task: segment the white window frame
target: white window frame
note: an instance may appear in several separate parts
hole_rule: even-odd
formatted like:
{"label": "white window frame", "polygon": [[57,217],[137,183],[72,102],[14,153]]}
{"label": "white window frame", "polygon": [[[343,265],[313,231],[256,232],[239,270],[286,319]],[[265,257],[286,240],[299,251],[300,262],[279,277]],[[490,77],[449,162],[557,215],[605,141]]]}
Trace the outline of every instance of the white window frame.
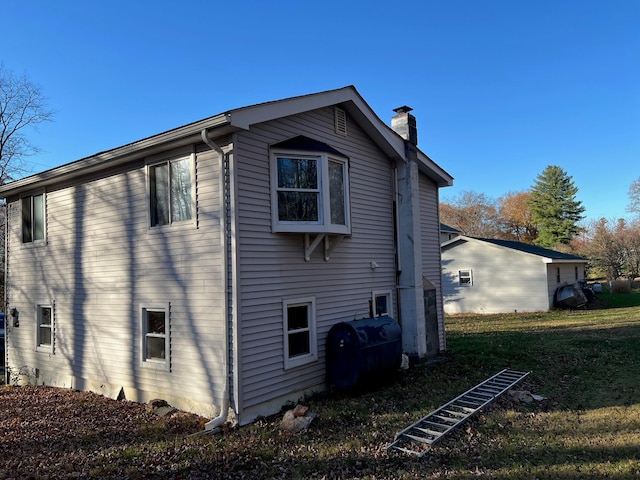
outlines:
{"label": "white window frame", "polygon": [[[47,234],[46,197],[46,193],[43,191],[28,195],[20,197],[20,211],[21,233],[21,240],[24,245],[36,244],[41,244],[46,243]],[[34,199],[37,197],[42,197],[42,238],[35,239],[35,233],[34,220],[35,222]],[[25,206],[25,202],[28,198],[29,202],[29,224],[31,239],[29,240],[25,240],[25,217],[26,213],[24,210]]]}
{"label": "white window frame", "polygon": [[[36,351],[52,354],[54,353],[55,341],[55,313],[54,302],[41,302],[35,305],[35,347]],[[43,344],[42,342],[41,327],[50,328],[50,334],[51,344]],[[51,321],[50,326],[47,326],[42,323],[42,309],[50,309],[51,313]]]}
{"label": "white window frame", "polygon": [[[459,269],[458,272],[458,278],[459,286],[465,287],[469,287],[473,286],[473,273],[472,269],[468,268],[466,269]],[[467,275],[463,275],[464,271],[469,273]],[[464,282],[463,283],[463,279],[468,279],[468,281]]]}
{"label": "white window frame", "polygon": [[[139,309],[140,315],[139,319],[140,327],[140,353],[141,365],[144,367],[169,371],[170,369],[170,324],[170,303],[150,303],[148,304],[141,304]],[[164,335],[149,333],[147,330],[147,312],[163,312],[165,320]],[[159,338],[164,337],[164,345],[165,359],[147,358],[146,354],[147,348],[147,338]]]}
{"label": "white window frame", "polygon": [[[392,294],[390,290],[378,290],[372,292],[371,300],[372,302],[372,311],[374,317],[383,316],[388,316],[393,318],[393,313]],[[377,307],[377,297],[386,297],[387,310],[388,311],[380,314],[376,311]]]}
{"label": "white window frame", "polygon": [[[304,297],[302,298],[283,299],[283,314],[284,368],[286,370],[308,364],[318,360],[318,349],[316,331],[316,318],[315,297]],[[308,331],[309,339],[309,352],[298,356],[290,357],[289,350],[289,335],[296,333],[302,333]],[[297,329],[289,331],[288,320],[288,309],[291,307],[298,307],[301,306],[307,306],[308,323],[307,328],[301,329]]]}
{"label": "white window frame", "polygon": [[[300,233],[320,233],[346,235],[351,234],[349,164],[348,159],[339,155],[322,152],[314,152],[278,149],[271,152],[270,170],[271,176],[271,200],[272,232],[277,233],[285,232]],[[294,189],[278,188],[278,162],[278,158],[305,159],[317,160],[318,169],[317,176],[318,184],[317,189],[312,192],[318,193],[318,221],[288,221],[280,220],[278,214],[278,193],[282,191],[295,191]],[[331,223],[331,206],[329,172],[329,165],[331,161],[339,163],[343,166],[343,186],[345,225]],[[299,190],[303,191],[312,191],[312,190]]]}
{"label": "white window frame", "polygon": [[[195,153],[189,153],[187,154],[177,155],[150,162],[146,165],[146,176],[147,180],[146,184],[147,190],[147,207],[148,225],[151,230],[159,230],[177,225],[192,225],[196,223],[196,203],[195,199],[196,191],[196,170],[195,165],[196,159]],[[168,208],[169,206],[169,221],[165,224],[153,223],[153,209],[154,207],[153,202],[155,201],[153,193],[154,189],[152,183],[154,176],[152,170],[156,167],[163,165],[167,165],[169,174],[168,180],[170,186],[171,180],[171,164],[183,160],[189,160],[190,176],[190,201],[191,215],[189,219],[173,221],[172,217],[171,206],[172,203],[170,187],[168,191],[169,197]]]}

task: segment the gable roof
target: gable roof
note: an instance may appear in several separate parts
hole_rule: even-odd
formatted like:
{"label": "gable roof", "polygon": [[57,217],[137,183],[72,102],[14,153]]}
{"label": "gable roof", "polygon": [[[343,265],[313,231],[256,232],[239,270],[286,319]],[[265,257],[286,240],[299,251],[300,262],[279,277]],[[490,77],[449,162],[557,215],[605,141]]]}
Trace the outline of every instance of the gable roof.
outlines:
{"label": "gable roof", "polygon": [[443,223],[440,223],[440,231],[443,232],[452,233],[456,233],[460,234],[462,232],[459,230],[455,229],[455,228],[450,226]]}
{"label": "gable roof", "polygon": [[[342,88],[238,108],[106,151],[0,186],[0,197],[18,194],[26,190],[51,184],[62,177],[69,179],[81,176],[91,172],[102,170],[172,148],[200,141],[204,131],[210,139],[219,138],[241,130],[249,130],[252,125],[325,107],[337,105],[349,113],[374,142],[386,155],[395,160],[403,161],[405,157],[404,140],[378,117],[353,86],[347,86]],[[453,185],[453,178],[421,151],[417,151],[420,170],[440,187]]]}
{"label": "gable roof", "polygon": [[499,247],[513,250],[540,257],[547,263],[557,263],[568,262],[587,263],[589,259],[579,256],[565,253],[537,246],[515,241],[463,236],[458,236],[442,244],[443,250],[455,247],[456,245],[465,242],[478,242],[485,243]]}

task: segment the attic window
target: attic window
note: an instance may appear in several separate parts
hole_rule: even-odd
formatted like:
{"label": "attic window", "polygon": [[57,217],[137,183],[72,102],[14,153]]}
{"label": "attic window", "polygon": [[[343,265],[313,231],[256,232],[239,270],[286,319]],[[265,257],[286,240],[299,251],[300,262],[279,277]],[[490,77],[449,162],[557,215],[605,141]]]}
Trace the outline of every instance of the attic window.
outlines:
{"label": "attic window", "polygon": [[279,232],[350,234],[350,220],[348,158],[326,144],[304,137],[297,137],[272,146],[271,161],[272,231]]}
{"label": "attic window", "polygon": [[334,111],[335,119],[335,132],[340,135],[347,136],[347,126],[346,111],[338,107],[335,107],[335,113]]}

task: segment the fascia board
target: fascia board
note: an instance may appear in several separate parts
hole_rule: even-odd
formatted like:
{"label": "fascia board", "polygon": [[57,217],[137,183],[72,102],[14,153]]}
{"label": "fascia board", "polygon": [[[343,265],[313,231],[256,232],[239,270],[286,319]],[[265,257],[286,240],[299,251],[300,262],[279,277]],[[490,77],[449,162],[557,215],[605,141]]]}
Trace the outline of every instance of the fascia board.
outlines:
{"label": "fascia board", "polygon": [[221,114],[181,127],[119,147],[84,158],[4,185],[0,186],[0,198],[18,194],[34,185],[45,186],[54,182],[60,178],[64,177],[69,179],[108,167],[115,166],[158,152],[167,148],[177,147],[198,140],[202,129],[213,129],[222,127],[228,124],[228,114]]}
{"label": "fascia board", "polygon": [[464,236],[460,235],[442,244],[442,248],[450,244],[454,243],[457,239],[480,244],[490,247],[517,253],[520,254],[535,257],[541,259],[543,263],[588,263],[588,259],[556,259],[530,252],[520,250],[503,245],[499,245],[476,238]]}
{"label": "fascia board", "polygon": [[240,129],[250,130],[250,126],[288,116],[300,114],[309,111],[335,105],[343,105],[348,112],[365,131],[387,155],[395,160],[404,159],[404,141],[377,116],[352,85],[343,88],[250,106],[230,111],[230,125]]}
{"label": "fascia board", "polygon": [[[252,125],[333,105],[342,105],[386,155],[395,161],[404,161],[405,155],[404,140],[380,119],[352,85],[338,89],[264,103],[236,109],[116,148],[103,152],[0,186],[0,198],[21,193],[35,185],[42,186],[50,184],[62,177],[69,179],[101,169],[122,164],[167,148],[196,141],[202,129],[212,129],[211,135],[215,137],[241,130],[249,130]],[[440,186],[449,186],[453,184],[453,178],[419,150],[418,155],[421,171],[434,180]]]}
{"label": "fascia board", "polygon": [[543,257],[543,263],[547,264],[568,263],[582,263],[587,264],[589,260],[585,259],[555,259],[547,257]]}
{"label": "fascia board", "polygon": [[426,175],[436,181],[438,187],[447,187],[453,185],[453,177],[422,152],[418,150],[418,160],[420,163],[420,170]]}
{"label": "fascia board", "polygon": [[458,242],[466,242],[474,240],[473,238],[467,237],[463,235],[459,235],[442,243],[441,244],[441,249],[444,249],[450,247],[454,244]]}

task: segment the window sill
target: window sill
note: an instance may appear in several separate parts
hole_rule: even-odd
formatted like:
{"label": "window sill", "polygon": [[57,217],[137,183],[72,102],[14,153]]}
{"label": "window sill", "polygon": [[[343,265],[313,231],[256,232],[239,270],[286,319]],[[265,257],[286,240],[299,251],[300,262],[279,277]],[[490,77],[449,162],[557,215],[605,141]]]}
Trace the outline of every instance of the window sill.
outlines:
{"label": "window sill", "polygon": [[318,360],[317,354],[311,353],[309,354],[301,355],[296,357],[290,358],[285,360],[284,370],[287,370],[306,365],[314,362]]}
{"label": "window sill", "polygon": [[147,230],[148,233],[153,235],[160,234],[165,234],[180,231],[192,230],[197,229],[197,223],[192,220],[187,220],[189,221],[175,222],[171,224],[163,225],[149,226]]}
{"label": "window sill", "polygon": [[168,372],[170,371],[169,364],[168,362],[148,360],[144,360],[141,364],[141,367],[159,371],[164,371]]}
{"label": "window sill", "polygon": [[37,240],[39,241],[29,242],[21,242],[22,248],[37,248],[46,247],[48,244],[47,240]]}
{"label": "window sill", "polygon": [[302,223],[272,223],[272,233],[297,233],[320,234],[351,235],[351,230],[349,226],[337,225],[331,225],[327,226],[323,225]]}

